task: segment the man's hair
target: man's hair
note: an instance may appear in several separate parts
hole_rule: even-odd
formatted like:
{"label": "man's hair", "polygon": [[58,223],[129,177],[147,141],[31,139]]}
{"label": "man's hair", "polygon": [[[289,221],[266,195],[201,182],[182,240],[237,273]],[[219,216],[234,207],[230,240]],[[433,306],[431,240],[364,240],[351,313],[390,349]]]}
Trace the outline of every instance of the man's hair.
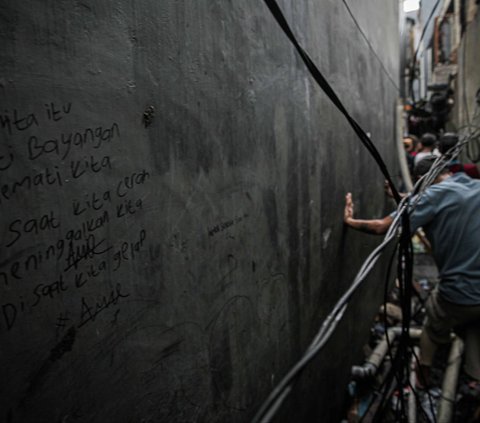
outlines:
{"label": "man's hair", "polygon": [[[428,173],[434,163],[438,157],[437,156],[432,154],[425,157],[417,163],[415,165],[413,170],[413,174],[415,178],[417,180],[427,173]],[[440,173],[441,174],[449,172],[449,168],[445,167]]]}
{"label": "man's hair", "polygon": [[457,134],[450,132],[446,132],[448,133],[443,134],[440,139],[439,142],[439,150],[441,154],[445,154],[446,152],[457,144],[459,139]]}
{"label": "man's hair", "polygon": [[421,140],[420,141],[423,146],[427,147],[431,147],[435,145],[436,141],[436,137],[434,134],[430,133],[426,133],[421,136]]}
{"label": "man's hair", "polygon": [[408,134],[402,138],[405,140],[406,139],[411,139],[412,141],[413,146],[416,147],[419,141],[418,137],[412,134]]}

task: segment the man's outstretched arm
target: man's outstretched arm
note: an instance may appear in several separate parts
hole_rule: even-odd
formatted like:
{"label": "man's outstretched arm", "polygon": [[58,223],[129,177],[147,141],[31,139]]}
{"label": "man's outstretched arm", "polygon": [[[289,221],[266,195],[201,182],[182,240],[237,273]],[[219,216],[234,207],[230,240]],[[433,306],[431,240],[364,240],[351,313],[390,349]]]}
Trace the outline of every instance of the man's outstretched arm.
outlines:
{"label": "man's outstretched arm", "polygon": [[391,216],[387,216],[382,219],[372,219],[368,220],[360,219],[356,219],[353,217],[354,213],[354,206],[351,193],[347,193],[345,206],[344,213],[344,220],[345,224],[346,224],[354,229],[367,233],[380,235],[385,234],[392,223],[393,219]]}

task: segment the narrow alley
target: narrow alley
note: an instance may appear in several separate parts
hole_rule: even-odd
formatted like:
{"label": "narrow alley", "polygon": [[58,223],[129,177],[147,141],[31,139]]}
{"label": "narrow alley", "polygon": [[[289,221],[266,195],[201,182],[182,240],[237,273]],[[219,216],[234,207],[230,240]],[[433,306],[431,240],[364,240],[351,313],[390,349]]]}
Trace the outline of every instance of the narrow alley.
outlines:
{"label": "narrow alley", "polygon": [[169,0],[115,1],[61,0],[46,2],[4,0],[0,13],[0,344],[0,422],[13,423],[262,423],[273,422],[380,423],[397,422],[480,423],[480,60],[480,9],[479,0]]}

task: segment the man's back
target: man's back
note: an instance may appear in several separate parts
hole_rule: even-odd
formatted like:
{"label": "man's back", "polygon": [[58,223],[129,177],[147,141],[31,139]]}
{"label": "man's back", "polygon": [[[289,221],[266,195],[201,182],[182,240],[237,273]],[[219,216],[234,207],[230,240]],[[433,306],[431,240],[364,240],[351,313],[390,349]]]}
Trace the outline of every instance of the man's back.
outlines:
{"label": "man's back", "polygon": [[440,292],[445,299],[458,304],[480,304],[480,181],[471,179],[463,173],[458,173],[443,181],[428,188],[425,192],[411,216],[411,222],[412,228],[423,227],[432,244],[434,257],[438,267],[441,280],[439,287]]}

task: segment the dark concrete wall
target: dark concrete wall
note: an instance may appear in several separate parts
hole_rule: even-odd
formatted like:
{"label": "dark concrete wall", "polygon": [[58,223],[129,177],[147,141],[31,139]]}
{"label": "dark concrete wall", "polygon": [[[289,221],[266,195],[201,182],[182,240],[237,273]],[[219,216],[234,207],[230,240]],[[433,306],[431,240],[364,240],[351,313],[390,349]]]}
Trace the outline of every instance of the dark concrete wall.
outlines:
{"label": "dark concrete wall", "polygon": [[[73,422],[248,421],[271,390],[298,357],[378,239],[346,231],[342,223],[344,193],[354,190],[359,214],[367,216],[385,213],[382,176],[341,115],[318,89],[261,1],[146,1],[114,1],[5,1],[0,12],[0,96],[1,172],[0,201],[2,229],[0,281],[0,364],[0,420],[8,422]],[[291,25],[354,116],[369,133],[390,166],[394,167],[394,108],[396,92],[340,1],[282,2]],[[306,372],[295,393],[281,412],[287,421],[320,415],[330,422],[340,417],[350,363],[361,360],[361,349],[381,294],[382,267],[375,278],[360,291],[329,346]],[[397,7],[382,0],[367,0],[351,8],[392,77],[398,77]]]}

